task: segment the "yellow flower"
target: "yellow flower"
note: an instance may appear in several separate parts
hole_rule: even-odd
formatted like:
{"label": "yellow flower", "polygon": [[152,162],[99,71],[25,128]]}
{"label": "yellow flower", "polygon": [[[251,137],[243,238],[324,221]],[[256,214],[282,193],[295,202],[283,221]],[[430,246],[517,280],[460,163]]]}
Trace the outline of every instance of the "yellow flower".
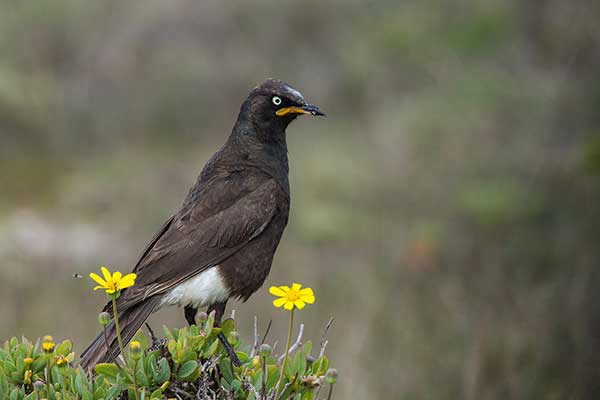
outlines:
{"label": "yellow flower", "polygon": [[103,289],[105,290],[107,294],[113,294],[121,290],[134,285],[135,284],[136,274],[132,273],[123,276],[121,272],[117,271],[111,275],[110,271],[106,267],[102,266],[101,269],[104,279],[103,279],[98,275],[94,273],[90,273],[90,278],[100,285],[94,287],[94,290]]}
{"label": "yellow flower", "polygon": [[42,348],[45,352],[49,353],[53,352],[55,347],[55,343],[53,341],[53,337],[48,335],[45,335],[43,339]]}
{"label": "yellow flower", "polygon": [[68,364],[68,358],[63,355],[58,355],[55,357],[56,363],[56,365],[59,366],[63,364]]}
{"label": "yellow flower", "polygon": [[25,365],[31,365],[33,363],[34,359],[30,357],[25,357],[23,361],[24,361]]}
{"label": "yellow flower", "polygon": [[139,351],[141,348],[141,343],[138,341],[135,340],[130,343],[130,349],[134,351]]}
{"label": "yellow flower", "polygon": [[294,307],[298,309],[303,309],[306,304],[312,304],[315,302],[315,298],[312,288],[306,288],[302,289],[302,285],[297,283],[293,283],[291,288],[287,286],[271,286],[269,290],[270,294],[279,297],[272,302],[275,307],[283,307],[287,310],[292,310]]}

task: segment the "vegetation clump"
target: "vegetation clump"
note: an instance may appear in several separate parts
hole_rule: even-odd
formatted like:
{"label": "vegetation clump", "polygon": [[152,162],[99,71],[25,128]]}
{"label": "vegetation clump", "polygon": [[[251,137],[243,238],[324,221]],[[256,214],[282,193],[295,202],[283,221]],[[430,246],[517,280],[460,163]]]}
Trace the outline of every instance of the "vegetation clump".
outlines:
{"label": "vegetation clump", "polygon": [[[75,356],[71,340],[65,340],[57,345],[50,335],[34,343],[25,338],[11,338],[0,350],[0,398],[11,400],[107,400],[186,399],[277,400],[282,399],[305,400],[316,399],[323,385],[328,385],[327,398],[331,398],[333,387],[337,379],[337,371],[329,368],[329,360],[324,354],[326,342],[322,342],[319,354],[313,357],[311,341],[301,343],[303,328],[301,324],[297,340],[291,345],[295,309],[301,309],[315,301],[313,290],[295,283],[291,286],[271,287],[271,293],[279,298],[274,301],[274,306],[281,307],[290,312],[288,339],[283,354],[275,357],[272,345],[260,343],[255,321],[254,344],[245,352],[233,318],[223,321],[219,326],[215,326],[215,313],[203,314],[196,325],[180,329],[164,328],[164,338],[158,340],[150,329],[150,338],[139,330],[127,348],[123,346],[118,329],[118,316],[115,306],[113,316],[106,312],[99,314],[98,321],[104,330],[113,317],[119,337],[120,358],[112,355],[112,363],[98,363],[92,371],[85,371],[74,363]],[[90,275],[99,285],[95,289],[103,289],[114,303],[123,288],[135,285],[135,274],[123,276],[119,271],[112,274],[103,266],[104,281],[96,274]],[[241,362],[240,367],[234,364],[218,337],[221,332],[226,337]]]}

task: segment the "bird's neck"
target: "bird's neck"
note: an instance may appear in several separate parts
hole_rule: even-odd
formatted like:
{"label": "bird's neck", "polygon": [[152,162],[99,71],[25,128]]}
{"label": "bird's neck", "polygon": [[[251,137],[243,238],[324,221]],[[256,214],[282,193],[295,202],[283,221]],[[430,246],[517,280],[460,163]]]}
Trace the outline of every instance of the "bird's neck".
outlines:
{"label": "bird's neck", "polygon": [[244,166],[257,168],[276,179],[283,187],[289,187],[288,175],[289,171],[286,137],[285,128],[280,132],[265,132],[247,119],[238,118],[231,135],[225,146],[228,152],[238,153],[236,159]]}

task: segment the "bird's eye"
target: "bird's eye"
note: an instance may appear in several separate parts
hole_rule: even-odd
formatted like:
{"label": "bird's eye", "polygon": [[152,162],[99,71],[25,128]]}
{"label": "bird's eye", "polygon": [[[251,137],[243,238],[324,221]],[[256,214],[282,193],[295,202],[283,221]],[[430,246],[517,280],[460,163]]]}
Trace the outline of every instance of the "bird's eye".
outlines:
{"label": "bird's eye", "polygon": [[272,99],[273,104],[278,106],[279,105],[283,102],[282,101],[280,97],[276,96],[275,95]]}

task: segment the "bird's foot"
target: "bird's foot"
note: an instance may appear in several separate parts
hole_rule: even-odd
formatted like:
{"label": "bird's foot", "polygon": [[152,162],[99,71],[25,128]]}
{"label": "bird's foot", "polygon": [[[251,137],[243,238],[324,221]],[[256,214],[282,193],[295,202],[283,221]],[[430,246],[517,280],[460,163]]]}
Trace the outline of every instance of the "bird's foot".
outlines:
{"label": "bird's foot", "polygon": [[238,367],[242,364],[234,350],[232,346],[222,332],[218,333],[218,337],[221,342],[225,348],[225,349],[233,364],[234,365]]}

